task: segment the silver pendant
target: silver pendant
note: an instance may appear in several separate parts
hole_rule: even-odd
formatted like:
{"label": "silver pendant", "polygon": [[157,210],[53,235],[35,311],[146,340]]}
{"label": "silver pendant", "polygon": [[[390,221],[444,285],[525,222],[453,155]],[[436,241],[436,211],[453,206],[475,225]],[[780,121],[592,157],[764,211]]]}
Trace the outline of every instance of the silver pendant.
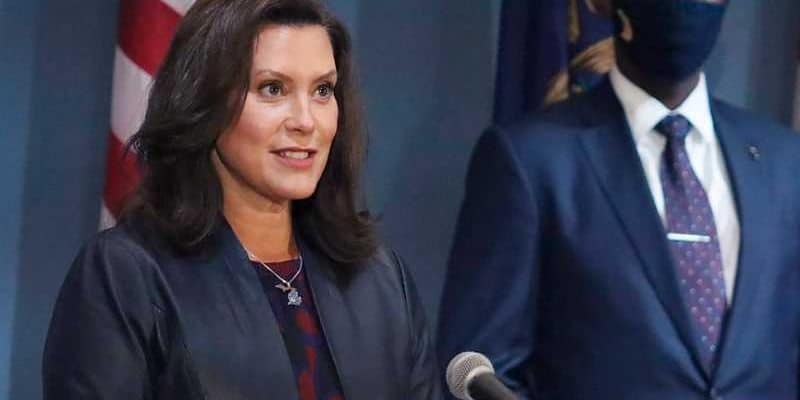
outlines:
{"label": "silver pendant", "polygon": [[295,306],[300,306],[302,302],[302,297],[300,296],[298,292],[295,288],[291,288],[287,296],[288,300],[288,305]]}
{"label": "silver pendant", "polygon": [[300,306],[302,303],[302,298],[299,293],[296,289],[287,284],[278,284],[274,286],[281,290],[285,293],[287,293],[288,305],[296,306]]}

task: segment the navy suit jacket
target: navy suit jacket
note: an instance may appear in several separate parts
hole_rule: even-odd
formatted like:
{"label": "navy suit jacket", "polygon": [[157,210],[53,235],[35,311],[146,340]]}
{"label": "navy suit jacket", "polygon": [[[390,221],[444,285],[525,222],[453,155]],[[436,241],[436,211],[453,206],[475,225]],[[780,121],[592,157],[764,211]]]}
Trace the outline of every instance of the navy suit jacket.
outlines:
{"label": "navy suit jacket", "polygon": [[525,399],[689,400],[694,399],[798,399],[798,349],[800,330],[800,135],[714,100],[712,114],[730,174],[742,232],[735,296],[728,314],[717,367],[707,370],[700,361],[698,345],[680,292],[662,222],[659,218],[622,108],[607,80],[594,90],[511,127],[490,129],[479,141],[469,168],[466,191],[447,275],[439,328],[440,361],[445,362],[462,350],[483,352],[491,359],[501,378]]}
{"label": "navy suit jacket", "polygon": [[[154,232],[132,224],[125,224],[102,233],[86,245],[69,272],[56,305],[47,340],[43,363],[44,398],[53,400],[92,399],[124,400],[167,399],[241,400],[272,399],[289,400],[298,398],[295,376],[276,321],[255,270],[231,229],[222,225],[201,256],[177,256]],[[344,394],[347,400],[397,399],[441,399],[441,387],[420,304],[410,276],[394,253],[383,248],[370,260],[346,273],[310,244],[300,241],[306,274]]]}

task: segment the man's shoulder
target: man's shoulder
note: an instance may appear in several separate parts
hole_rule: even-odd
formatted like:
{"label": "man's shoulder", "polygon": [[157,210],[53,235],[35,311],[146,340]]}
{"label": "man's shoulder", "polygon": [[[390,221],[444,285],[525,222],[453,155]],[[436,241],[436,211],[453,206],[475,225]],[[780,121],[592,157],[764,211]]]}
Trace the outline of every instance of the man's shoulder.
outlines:
{"label": "man's shoulder", "polygon": [[510,127],[535,127],[539,124],[548,124],[562,127],[566,129],[573,128],[580,126],[587,107],[591,109],[591,103],[596,100],[588,94],[582,94],[548,106],[538,111],[527,113],[511,123],[507,124]]}
{"label": "man's shoulder", "polygon": [[527,114],[514,121],[497,126],[496,129],[503,132],[513,144],[536,143],[550,143],[571,142],[576,134],[585,131],[586,127],[585,120],[585,112],[587,99],[580,96],[551,106],[545,109]]}
{"label": "man's shoulder", "polygon": [[492,131],[513,150],[521,160],[532,160],[539,164],[550,164],[554,165],[571,160],[582,151],[582,138],[597,131],[598,127],[605,126],[623,115],[623,111],[613,103],[615,99],[609,85],[600,85],[594,89],[550,106],[542,110],[525,115],[513,122],[496,126]]}

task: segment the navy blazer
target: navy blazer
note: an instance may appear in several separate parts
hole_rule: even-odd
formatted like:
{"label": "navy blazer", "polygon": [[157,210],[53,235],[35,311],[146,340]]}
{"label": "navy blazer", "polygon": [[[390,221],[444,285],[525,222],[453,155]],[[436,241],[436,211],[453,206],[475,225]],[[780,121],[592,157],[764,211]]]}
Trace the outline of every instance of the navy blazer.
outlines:
{"label": "navy blazer", "polygon": [[441,311],[439,349],[442,363],[463,349],[483,352],[492,360],[501,378],[524,399],[584,399],[683,400],[724,398],[728,400],[798,399],[798,349],[800,330],[800,135],[715,100],[711,111],[729,171],[742,232],[736,288],[726,324],[716,369],[704,368],[672,263],[665,232],[647,183],[623,110],[608,81],[590,92],[506,129],[494,128],[482,136],[471,161],[464,200],[449,266]]}
{"label": "navy blazer", "polygon": [[[84,247],[68,274],[55,307],[45,349],[43,372],[45,400],[97,399],[120,400],[168,399],[249,400],[298,398],[295,378],[278,326],[257,275],[235,235],[226,224],[218,230],[204,254],[193,257],[179,257],[147,229],[126,224],[101,233]],[[307,277],[346,400],[398,399],[440,399],[442,390],[422,311],[412,280],[395,254],[382,248],[371,260],[347,273],[337,270],[332,261],[307,243],[300,241]]]}

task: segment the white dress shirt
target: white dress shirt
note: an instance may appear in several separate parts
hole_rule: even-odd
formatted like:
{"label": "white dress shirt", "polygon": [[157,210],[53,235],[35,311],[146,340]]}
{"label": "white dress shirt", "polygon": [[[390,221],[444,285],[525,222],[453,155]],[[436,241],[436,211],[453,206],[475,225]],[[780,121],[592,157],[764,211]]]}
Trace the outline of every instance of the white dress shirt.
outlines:
{"label": "white dress shirt", "polygon": [[614,90],[623,107],[657,210],[664,224],[666,224],[664,200],[659,171],[662,154],[666,145],[666,138],[653,129],[664,118],[673,114],[680,114],[687,118],[693,127],[686,139],[686,149],[693,169],[707,194],[713,214],[719,239],[728,304],[732,304],[740,244],[740,228],[735,202],[725,161],[716,133],[711,111],[705,76],[701,75],[699,82],[687,99],[676,110],[670,110],[658,100],[637,86],[621,73],[615,66],[610,73],[610,80]]}

